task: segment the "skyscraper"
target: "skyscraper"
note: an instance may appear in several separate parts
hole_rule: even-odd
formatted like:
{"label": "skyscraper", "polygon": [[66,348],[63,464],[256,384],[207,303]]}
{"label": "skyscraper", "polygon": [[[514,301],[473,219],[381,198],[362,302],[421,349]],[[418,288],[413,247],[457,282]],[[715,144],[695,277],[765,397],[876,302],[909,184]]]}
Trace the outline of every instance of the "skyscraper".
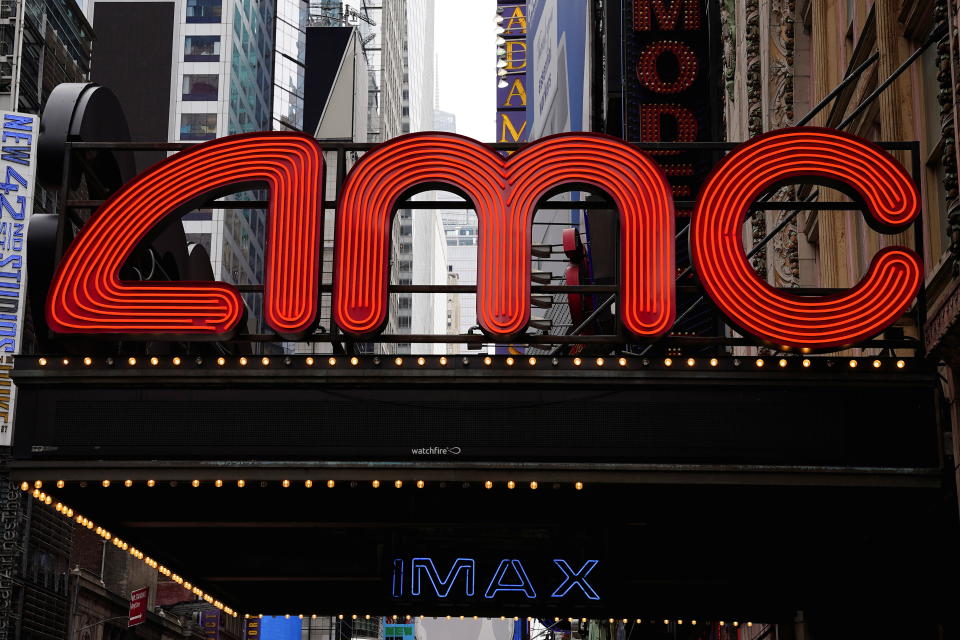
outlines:
{"label": "skyscraper", "polygon": [[[434,0],[388,0],[384,5],[384,21],[386,26],[388,17],[403,21],[400,30],[393,23],[384,34],[382,101],[382,139],[386,140],[397,135],[432,129],[434,124]],[[444,234],[440,218],[434,211],[419,211],[415,216],[411,210],[401,209],[395,217],[393,233],[391,283],[403,285],[414,284],[447,284],[447,275]],[[404,294],[392,294],[387,333],[442,333],[446,331],[446,296],[442,294]],[[413,349],[410,344],[399,343],[392,349],[398,353],[439,353],[443,351],[442,345],[420,345]],[[430,193],[417,196],[419,200],[434,199]]]}
{"label": "skyscraper", "polygon": [[[167,122],[166,136],[169,141],[203,141],[230,134],[271,129],[274,118],[271,109],[274,86],[274,26],[276,1],[270,0],[94,0],[93,21],[99,37],[94,53],[94,80],[115,89],[129,117],[133,140],[156,140],[155,122]],[[236,284],[262,283],[264,258],[265,212],[260,209],[200,209],[184,215],[183,222],[188,241],[204,246],[209,252],[215,278]],[[298,73],[291,58],[287,56],[279,63],[287,72],[277,92],[296,86]],[[297,13],[298,0],[280,2],[284,13],[277,28],[287,35],[294,26],[285,22]],[[262,307],[256,294],[246,294],[252,329],[260,327]],[[285,35],[282,49],[297,57],[298,37]],[[279,108],[278,124],[297,114],[296,102],[288,109]],[[255,199],[260,195],[248,192],[233,199]]]}

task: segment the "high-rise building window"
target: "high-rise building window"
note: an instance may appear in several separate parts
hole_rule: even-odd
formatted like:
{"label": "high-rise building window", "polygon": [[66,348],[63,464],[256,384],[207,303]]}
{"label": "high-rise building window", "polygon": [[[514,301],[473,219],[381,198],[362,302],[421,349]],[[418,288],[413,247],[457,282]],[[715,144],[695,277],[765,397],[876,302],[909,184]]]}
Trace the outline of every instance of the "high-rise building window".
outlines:
{"label": "high-rise building window", "polygon": [[218,74],[184,74],[183,79],[183,88],[182,99],[186,101],[216,101],[218,98]]}
{"label": "high-rise building window", "polygon": [[186,23],[219,23],[221,20],[222,0],[187,0],[186,15]]}
{"label": "high-rise building window", "polygon": [[180,136],[181,140],[209,140],[216,137],[217,125],[217,114],[213,113],[207,114],[183,113],[181,115]]}
{"label": "high-rise building window", "polygon": [[209,61],[214,62],[220,60],[220,36],[186,36],[185,40],[184,55],[184,61],[189,62],[205,62]]}

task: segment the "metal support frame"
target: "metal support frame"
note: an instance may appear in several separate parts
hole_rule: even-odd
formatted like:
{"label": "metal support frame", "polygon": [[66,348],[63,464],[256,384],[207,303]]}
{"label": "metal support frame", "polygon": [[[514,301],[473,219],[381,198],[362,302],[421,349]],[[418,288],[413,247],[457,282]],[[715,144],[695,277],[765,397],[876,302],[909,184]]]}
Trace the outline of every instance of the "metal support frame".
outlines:
{"label": "metal support frame", "polygon": [[[58,263],[65,249],[69,223],[82,227],[83,219],[75,214],[77,210],[94,211],[103,200],[69,200],[69,179],[74,152],[86,150],[145,151],[177,151],[190,148],[198,143],[168,142],[68,142],[65,146],[56,249]],[[513,344],[554,345],[553,353],[560,352],[564,344],[624,345],[629,339],[620,334],[580,336],[605,310],[616,302],[616,285],[586,285],[576,286],[531,284],[531,292],[536,294],[611,293],[583,322],[564,335],[546,334],[525,334],[512,340]],[[480,334],[438,334],[432,335],[410,334],[382,335],[361,340],[341,333],[335,326],[328,332],[317,332],[306,339],[311,342],[331,342],[342,352],[351,352],[354,342],[480,344],[490,342],[490,337]],[[747,259],[761,249],[802,210],[841,211],[858,207],[856,203],[845,202],[771,201],[761,198],[751,206],[751,210],[787,210],[792,212],[746,255]],[[323,151],[335,153],[335,199],[323,201],[324,211],[336,210],[342,185],[348,173],[348,155],[373,150],[378,145],[371,143],[319,143]],[[753,340],[723,336],[666,336],[654,343],[666,347],[707,346],[722,348],[755,345]],[[736,148],[739,144],[727,142],[652,142],[630,144],[641,151],[676,150],[721,154]],[[455,294],[476,293],[474,285],[391,285],[387,288],[390,293],[444,293]],[[606,199],[577,202],[554,201],[548,199],[539,203],[538,210],[609,209],[614,205]],[[407,200],[397,204],[397,209],[473,209],[469,201],[430,202]],[[920,175],[919,145],[914,142],[880,142],[885,151],[910,151],[913,179],[919,183]],[[870,340],[862,346],[887,349],[909,348],[922,351],[922,339]],[[213,199],[201,206],[208,208],[267,208],[268,201],[229,201]],[[241,333],[234,340],[241,342],[283,342],[273,333],[254,334]],[[679,284],[692,270],[688,266],[676,279],[678,290],[691,295],[703,291],[697,282]],[[925,297],[922,288],[914,310],[918,323],[926,318]],[[515,151],[526,145],[513,143],[495,143],[486,146],[497,151]],[[790,292],[802,295],[822,295],[833,291],[816,288],[793,288]],[[841,85],[810,112],[801,122],[807,121],[841,90]],[[241,293],[261,293],[263,284],[236,286]],[[917,242],[922,243],[922,223],[920,217],[912,224]],[[682,319],[704,300],[703,294],[677,317]],[[873,61],[872,56],[843,81],[848,82]],[[676,201],[677,208],[693,207],[694,201]],[[677,233],[678,239],[688,231],[688,224]],[[320,293],[329,293],[330,285],[321,285]]]}

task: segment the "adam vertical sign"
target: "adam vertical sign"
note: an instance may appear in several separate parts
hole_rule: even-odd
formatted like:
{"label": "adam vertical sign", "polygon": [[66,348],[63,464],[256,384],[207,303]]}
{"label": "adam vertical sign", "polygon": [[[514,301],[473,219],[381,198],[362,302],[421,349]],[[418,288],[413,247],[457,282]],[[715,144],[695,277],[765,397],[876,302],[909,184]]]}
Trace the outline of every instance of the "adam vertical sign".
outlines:
{"label": "adam vertical sign", "polygon": [[13,356],[19,352],[24,318],[26,293],[26,230],[32,210],[35,185],[36,147],[39,116],[0,111],[0,236],[0,445],[7,446],[11,442],[15,397],[15,389],[9,375],[13,365]]}
{"label": "adam vertical sign", "polygon": [[527,125],[527,47],[528,24],[527,5],[526,0],[499,0],[497,10],[499,30],[497,43],[498,51],[497,127],[497,141],[506,143],[526,142],[528,138]]}

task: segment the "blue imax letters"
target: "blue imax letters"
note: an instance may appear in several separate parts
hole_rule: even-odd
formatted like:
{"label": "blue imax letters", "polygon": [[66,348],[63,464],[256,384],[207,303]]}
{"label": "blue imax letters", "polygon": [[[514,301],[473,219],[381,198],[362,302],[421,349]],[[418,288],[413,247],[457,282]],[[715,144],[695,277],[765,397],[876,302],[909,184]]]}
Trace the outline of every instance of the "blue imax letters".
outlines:
{"label": "blue imax letters", "polygon": [[[473,597],[475,593],[476,571],[476,561],[471,558],[456,558],[443,577],[431,557],[415,557],[410,560],[409,596],[435,596],[439,598],[448,598],[456,583],[462,582],[462,595]],[[532,600],[537,597],[536,590],[521,560],[517,559],[502,559],[491,577],[483,595],[487,599],[491,599],[501,592],[517,592]],[[600,596],[586,579],[598,564],[599,560],[588,560],[576,571],[565,559],[553,559],[553,563],[560,571],[559,584],[551,594],[550,598],[562,598],[581,594],[590,600],[599,600]],[[398,558],[393,561],[392,597],[403,597],[405,584],[405,561]]]}

